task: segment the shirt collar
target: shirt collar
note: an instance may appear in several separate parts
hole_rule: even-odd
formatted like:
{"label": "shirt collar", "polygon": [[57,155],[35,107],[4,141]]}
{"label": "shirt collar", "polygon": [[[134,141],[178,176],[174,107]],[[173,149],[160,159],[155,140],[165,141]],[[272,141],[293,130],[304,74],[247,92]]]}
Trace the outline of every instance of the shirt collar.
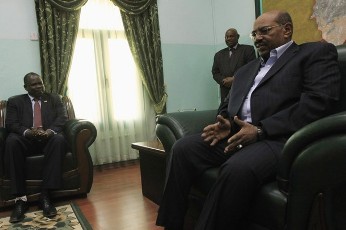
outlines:
{"label": "shirt collar", "polygon": [[235,46],[231,47],[229,47],[229,49],[230,51],[233,47],[233,49],[237,49],[237,48],[239,44],[238,42]]}
{"label": "shirt collar", "polygon": [[281,58],[280,57],[287,49],[293,42],[292,40],[290,41],[285,44],[281,46],[276,48],[277,54],[277,58]]}
{"label": "shirt collar", "polygon": [[[277,59],[282,55],[293,42],[291,39],[290,41],[270,51],[270,53],[276,52]],[[264,65],[265,63],[265,62],[261,56],[261,65]]]}
{"label": "shirt collar", "polygon": [[[33,101],[35,98],[29,94],[28,95],[31,101]],[[39,102],[41,99],[42,98],[39,98]]]}

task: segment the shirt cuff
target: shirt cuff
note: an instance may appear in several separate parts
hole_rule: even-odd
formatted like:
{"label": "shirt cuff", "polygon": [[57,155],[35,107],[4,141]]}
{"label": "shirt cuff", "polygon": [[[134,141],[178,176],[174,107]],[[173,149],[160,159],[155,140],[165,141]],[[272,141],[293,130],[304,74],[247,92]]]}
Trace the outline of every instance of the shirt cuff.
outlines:
{"label": "shirt cuff", "polygon": [[31,129],[27,129],[23,132],[23,136],[25,136],[26,132],[30,130]]}
{"label": "shirt cuff", "polygon": [[55,131],[51,129],[46,129],[51,131],[55,134],[57,134],[57,132],[55,132]]}

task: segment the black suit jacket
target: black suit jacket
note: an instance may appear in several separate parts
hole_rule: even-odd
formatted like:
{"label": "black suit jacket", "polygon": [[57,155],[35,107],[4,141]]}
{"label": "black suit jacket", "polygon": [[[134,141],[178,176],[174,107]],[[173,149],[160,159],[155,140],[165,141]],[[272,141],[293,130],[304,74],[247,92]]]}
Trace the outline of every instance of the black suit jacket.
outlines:
{"label": "black suit jacket", "polygon": [[[7,102],[6,113],[6,118],[5,122],[7,131],[15,133],[22,135],[26,129],[30,129],[33,125],[33,114],[32,103],[29,98],[28,94],[14,96],[9,98]],[[41,98],[41,102],[42,124],[44,130],[50,129],[58,133],[62,131],[63,126],[67,120],[67,114],[65,106],[63,104],[60,96],[56,94],[44,93]]]}
{"label": "black suit jacket", "polygon": [[[262,80],[252,94],[251,99],[251,109],[252,123],[255,125],[262,125],[269,138],[282,137],[286,138],[305,125],[323,117],[331,113],[331,108],[334,102],[338,100],[340,91],[340,74],[337,62],[337,52],[334,45],[327,43],[315,42],[317,43],[307,43],[300,45],[293,43],[282,55],[276,62]],[[235,77],[229,98],[229,102],[220,109],[220,113],[227,114],[231,118],[239,113],[245,98],[251,87],[260,67],[260,59],[258,58],[238,70]]]}
{"label": "black suit jacket", "polygon": [[229,77],[234,76],[234,73],[242,66],[255,59],[256,58],[255,51],[253,46],[247,45],[238,44],[237,48],[232,53],[231,58],[230,56],[228,47],[223,49],[219,51],[215,54],[212,69],[213,78],[220,85],[221,99],[222,102],[225,99],[230,89],[222,85],[222,81],[225,77]]}

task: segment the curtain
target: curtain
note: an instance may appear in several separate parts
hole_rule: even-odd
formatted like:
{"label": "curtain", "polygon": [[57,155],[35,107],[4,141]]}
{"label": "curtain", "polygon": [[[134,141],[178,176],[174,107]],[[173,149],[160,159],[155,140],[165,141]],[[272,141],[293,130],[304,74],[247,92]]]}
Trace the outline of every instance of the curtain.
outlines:
{"label": "curtain", "polygon": [[79,27],[71,70],[69,75],[68,94],[73,102],[77,117],[92,121],[98,131],[98,136],[93,145],[89,148],[94,165],[130,160],[138,158],[138,151],[131,148],[131,143],[142,141],[155,140],[155,112],[151,101],[139,75],[126,38],[119,9],[108,0],[89,0],[87,4],[82,8]]}
{"label": "curtain", "polygon": [[137,1],[125,0],[110,0],[120,8],[126,34],[130,47],[132,53],[139,70],[143,83],[149,95],[150,99],[154,102],[154,106],[156,113],[164,113],[167,99],[167,95],[165,91],[163,73],[163,69],[161,47],[161,43],[159,27],[159,22],[157,4],[156,0],[141,0]]}
{"label": "curtain", "polygon": [[67,78],[69,71],[75,42],[77,33],[80,14],[80,9],[88,0],[35,0],[35,4],[37,20],[39,31],[39,39],[42,77],[47,91],[64,95],[66,93],[67,85]]}

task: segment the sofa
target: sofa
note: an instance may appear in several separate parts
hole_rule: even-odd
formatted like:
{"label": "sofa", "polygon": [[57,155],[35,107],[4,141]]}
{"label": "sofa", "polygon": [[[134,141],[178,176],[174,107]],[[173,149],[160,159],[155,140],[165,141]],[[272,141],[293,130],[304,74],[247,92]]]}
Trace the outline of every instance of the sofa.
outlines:
{"label": "sofa", "polygon": [[[63,165],[63,187],[59,190],[53,192],[51,197],[76,196],[84,196],[89,193],[93,182],[93,163],[88,148],[94,141],[97,135],[97,131],[94,125],[89,121],[81,119],[76,119],[72,103],[68,97],[64,96],[62,100],[66,108],[68,116],[68,120],[64,127],[63,131],[71,148],[71,151],[66,153]],[[10,192],[10,183],[9,174],[4,166],[4,150],[7,133],[5,128],[6,100],[2,100],[0,103],[0,208],[8,207],[14,204],[14,198]],[[37,154],[26,158],[27,164],[26,172],[27,178],[26,182],[28,195],[28,201],[37,201],[40,194],[41,172],[43,161],[43,155]]]}
{"label": "sofa", "polygon": [[[249,230],[321,230],[325,229],[332,230],[346,230],[346,224],[346,91],[346,45],[337,46],[339,65],[342,77],[341,88],[341,99],[334,107],[334,114],[314,122],[304,127],[291,136],[285,145],[279,164],[276,180],[264,184],[258,192],[254,200],[253,205],[246,217],[247,219],[244,229]],[[157,116],[156,135],[163,145],[168,159],[170,151],[176,140],[191,134],[200,132],[208,124],[214,123],[217,110],[210,110],[206,111],[194,111],[169,113]],[[190,192],[188,212],[187,216],[193,223],[197,219],[206,196],[216,179],[218,172],[218,168],[213,168],[206,171],[193,185]]]}

